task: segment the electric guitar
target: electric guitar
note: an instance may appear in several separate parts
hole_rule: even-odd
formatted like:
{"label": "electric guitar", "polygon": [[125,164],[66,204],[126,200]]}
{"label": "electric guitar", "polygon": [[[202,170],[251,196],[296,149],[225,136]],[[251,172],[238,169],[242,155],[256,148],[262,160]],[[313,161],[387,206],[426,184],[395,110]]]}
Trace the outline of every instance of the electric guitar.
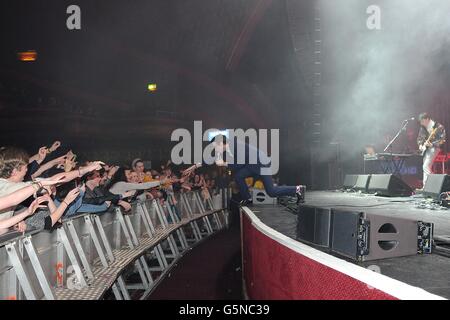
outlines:
{"label": "electric guitar", "polygon": [[428,138],[423,144],[419,146],[419,150],[421,151],[421,155],[423,156],[429,147],[425,146],[429,143],[434,139],[438,128],[434,128],[430,134]]}

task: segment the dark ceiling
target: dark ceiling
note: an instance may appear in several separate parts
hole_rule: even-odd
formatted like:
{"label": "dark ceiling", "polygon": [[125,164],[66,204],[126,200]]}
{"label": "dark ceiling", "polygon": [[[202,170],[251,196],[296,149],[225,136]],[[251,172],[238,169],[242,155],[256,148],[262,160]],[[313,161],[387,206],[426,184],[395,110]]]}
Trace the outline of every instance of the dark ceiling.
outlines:
{"label": "dark ceiling", "polygon": [[[152,148],[155,144],[168,145],[172,129],[192,126],[192,120],[203,120],[205,126],[224,128],[284,128],[286,119],[297,117],[305,102],[305,92],[299,89],[303,80],[293,49],[285,0],[81,0],[76,1],[50,0],[42,1],[2,0],[0,6],[0,31],[2,42],[0,54],[0,109],[3,115],[0,121],[1,143],[23,144],[31,149],[58,137],[86,150],[102,148],[113,150]],[[76,3],[81,9],[81,30],[66,29],[67,7]],[[25,50],[37,50],[38,60],[30,63],[18,61],[16,53]],[[146,85],[150,83],[158,83],[157,93],[149,93]]]}

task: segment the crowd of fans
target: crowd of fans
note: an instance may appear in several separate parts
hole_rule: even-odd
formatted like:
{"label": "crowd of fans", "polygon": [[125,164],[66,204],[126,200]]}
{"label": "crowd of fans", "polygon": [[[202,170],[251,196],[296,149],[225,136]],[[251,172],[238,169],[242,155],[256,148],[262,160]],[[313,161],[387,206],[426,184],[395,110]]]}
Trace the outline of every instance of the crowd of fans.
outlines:
{"label": "crowd of fans", "polygon": [[49,147],[41,147],[35,155],[30,156],[22,149],[14,147],[0,147],[0,235],[12,229],[21,232],[34,229],[43,230],[51,230],[61,223],[63,218],[85,213],[105,213],[113,211],[114,207],[119,206],[125,214],[131,213],[131,202],[152,199],[163,202],[174,192],[186,192],[192,190],[199,190],[205,200],[219,188],[228,187],[230,182],[228,172],[215,169],[195,174],[185,174],[181,167],[175,166],[169,161],[157,168],[146,168],[142,159],[134,159],[130,165],[119,166],[97,161],[78,163],[76,154],[67,147],[62,147],[60,141],[56,141]]}

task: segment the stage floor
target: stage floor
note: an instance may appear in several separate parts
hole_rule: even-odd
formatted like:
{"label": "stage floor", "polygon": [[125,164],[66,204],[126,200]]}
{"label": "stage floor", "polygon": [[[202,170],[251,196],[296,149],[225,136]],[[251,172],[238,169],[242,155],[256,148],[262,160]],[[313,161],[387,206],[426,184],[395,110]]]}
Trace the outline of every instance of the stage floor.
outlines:
{"label": "stage floor", "polygon": [[[416,199],[410,198],[388,198],[329,191],[307,192],[305,204],[320,207],[346,209],[400,217],[408,217],[427,222],[434,222],[435,236],[450,236],[450,210],[435,210],[414,208]],[[441,296],[450,299],[450,258],[435,254],[427,254],[370,261],[360,263],[338,256],[338,257],[363,267],[367,267],[375,265],[380,268],[382,274]],[[281,205],[255,205],[251,210],[264,224],[291,238],[296,239],[297,218],[295,214]],[[324,251],[324,249],[317,247],[317,249]]]}

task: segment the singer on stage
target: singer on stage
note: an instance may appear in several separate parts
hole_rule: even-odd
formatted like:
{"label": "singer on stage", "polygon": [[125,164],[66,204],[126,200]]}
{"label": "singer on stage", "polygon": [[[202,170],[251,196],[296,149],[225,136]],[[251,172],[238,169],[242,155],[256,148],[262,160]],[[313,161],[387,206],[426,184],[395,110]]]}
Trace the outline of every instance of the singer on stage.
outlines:
{"label": "singer on stage", "polygon": [[[300,185],[294,186],[274,186],[271,175],[267,175],[261,174],[261,169],[268,166],[261,162],[262,157],[268,157],[260,150],[244,142],[234,138],[234,146],[232,151],[225,135],[216,135],[213,140],[215,151],[217,155],[221,155],[225,153],[228,159],[234,159],[234,161],[225,162],[223,156],[218,156],[215,161],[215,164],[219,166],[224,166],[233,170],[235,180],[239,188],[241,199],[241,205],[245,205],[248,206],[253,204],[251,196],[247,185],[245,181],[246,178],[251,177],[258,178],[263,181],[265,190],[270,197],[291,196],[297,196],[298,202],[302,201],[302,192],[304,190],[304,186]],[[237,163],[237,150],[245,150],[245,163]],[[198,163],[185,170],[183,175],[188,175],[204,164]],[[250,163],[250,154],[258,154],[256,163]]]}

